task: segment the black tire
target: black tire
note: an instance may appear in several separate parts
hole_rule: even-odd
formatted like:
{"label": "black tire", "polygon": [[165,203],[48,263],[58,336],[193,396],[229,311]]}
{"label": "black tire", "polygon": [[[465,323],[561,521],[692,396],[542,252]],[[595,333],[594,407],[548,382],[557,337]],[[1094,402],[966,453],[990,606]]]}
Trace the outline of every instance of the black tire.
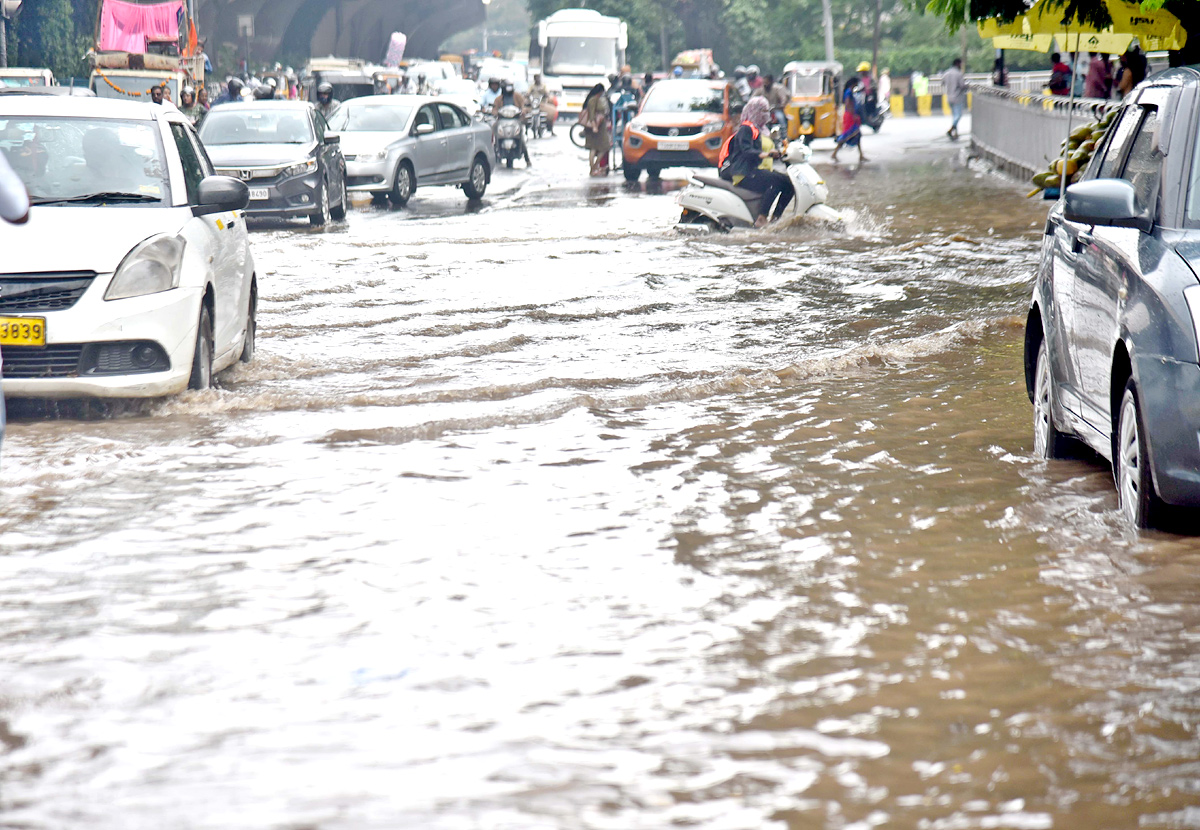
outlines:
{"label": "black tire", "polygon": [[396,177],[390,195],[391,201],[398,207],[404,207],[411,197],[414,187],[414,173],[408,162],[401,162],[397,169]]}
{"label": "black tire", "polygon": [[506,159],[506,164],[507,168],[512,169],[514,166],[514,161],[515,161],[514,157],[510,157]]}
{"label": "black tire", "polygon": [[641,173],[641,168],[634,164],[626,163],[623,168],[624,178],[630,183],[639,181]]}
{"label": "black tire", "polygon": [[481,199],[486,191],[487,183],[487,167],[482,157],[476,157],[471,166],[468,179],[463,185],[463,189],[469,200],[476,200]]}
{"label": "black tire", "polygon": [[349,200],[346,179],[344,175],[340,178],[340,185],[339,190],[340,196],[336,207],[331,207],[331,217],[337,221],[341,221],[345,219],[348,211],[348,204]]}
{"label": "black tire", "polygon": [[318,227],[323,226],[331,220],[331,213],[329,199],[329,187],[327,181],[323,181],[318,189],[317,200],[317,206],[313,213],[309,214],[309,220],[312,225]]}
{"label": "black tire", "polygon": [[1053,459],[1064,457],[1067,446],[1070,439],[1056,428],[1053,421],[1053,383],[1046,341],[1043,337],[1038,350],[1034,372],[1034,454],[1042,458]]}
{"label": "black tire", "polygon": [[646,170],[648,177],[652,180],[658,180],[661,175],[661,168],[655,167],[647,167]]}
{"label": "black tire", "polygon": [[1155,492],[1146,442],[1145,430],[1136,389],[1132,379],[1126,385],[1120,406],[1114,443],[1113,470],[1117,489],[1119,510],[1135,528],[1149,528],[1154,526],[1162,510],[1163,504]]}
{"label": "black tire", "polygon": [[586,148],[585,141],[585,130],[582,124],[577,122],[569,128],[569,138],[574,145],[582,149]]}
{"label": "black tire", "polygon": [[257,287],[256,278],[252,278],[249,301],[246,328],[246,333],[242,352],[239,360],[244,363],[249,363],[253,361],[256,350],[257,324]]}
{"label": "black tire", "polygon": [[207,303],[202,303],[197,336],[188,388],[195,390],[209,389],[213,384],[213,370],[214,349],[212,316]]}

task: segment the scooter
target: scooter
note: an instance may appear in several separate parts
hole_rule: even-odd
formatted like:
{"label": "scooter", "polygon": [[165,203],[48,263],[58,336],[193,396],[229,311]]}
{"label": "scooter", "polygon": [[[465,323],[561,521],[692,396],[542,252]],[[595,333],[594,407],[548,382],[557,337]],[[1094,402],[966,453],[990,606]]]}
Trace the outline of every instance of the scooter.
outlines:
{"label": "scooter", "polygon": [[878,133],[882,126],[885,118],[890,115],[890,104],[887,100],[881,104],[878,100],[876,93],[872,92],[866,96],[866,104],[865,108],[866,112],[863,119],[864,124],[871,127],[874,133]]}
{"label": "scooter", "polygon": [[525,130],[521,110],[516,105],[507,105],[500,109],[495,123],[496,148],[497,160],[506,163],[507,167],[512,168],[515,160],[523,157],[528,165],[529,157],[524,135]]}
{"label": "scooter", "polygon": [[[730,230],[736,227],[753,227],[761,199],[761,193],[736,186],[714,174],[691,173],[688,184],[681,192],[677,200],[683,210],[677,228],[681,230]],[[787,174],[796,193],[783,218],[787,219],[803,216],[831,223],[844,223],[845,216],[825,204],[829,190],[823,179],[809,162],[812,152],[809,146],[798,140],[790,143],[781,159],[775,161],[775,170]]]}

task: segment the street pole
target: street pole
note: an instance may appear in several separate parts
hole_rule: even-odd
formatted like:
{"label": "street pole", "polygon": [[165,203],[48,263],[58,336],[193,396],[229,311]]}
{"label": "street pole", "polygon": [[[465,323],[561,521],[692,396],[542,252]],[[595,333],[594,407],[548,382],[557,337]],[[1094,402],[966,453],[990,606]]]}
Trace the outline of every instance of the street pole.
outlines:
{"label": "street pole", "polygon": [[825,43],[826,62],[834,62],[834,49],[833,28],[831,6],[831,0],[823,0],[823,20]]}
{"label": "street pole", "polygon": [[7,68],[7,63],[6,25],[6,18],[0,14],[0,68]]}
{"label": "street pole", "polygon": [[488,10],[491,0],[482,0],[484,11],[484,18],[482,36],[482,52],[486,57],[488,54]]}

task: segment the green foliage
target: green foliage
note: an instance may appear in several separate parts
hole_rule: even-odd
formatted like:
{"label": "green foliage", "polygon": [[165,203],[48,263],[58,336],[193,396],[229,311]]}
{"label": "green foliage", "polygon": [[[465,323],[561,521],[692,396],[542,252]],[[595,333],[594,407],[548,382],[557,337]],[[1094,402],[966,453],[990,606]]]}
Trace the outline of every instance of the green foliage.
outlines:
{"label": "green foliage", "polygon": [[10,22],[9,65],[50,68],[58,78],[86,75],[88,71],[84,57],[94,40],[93,30],[98,0],[81,0],[74,4],[69,0],[39,0],[24,3],[14,20]]}

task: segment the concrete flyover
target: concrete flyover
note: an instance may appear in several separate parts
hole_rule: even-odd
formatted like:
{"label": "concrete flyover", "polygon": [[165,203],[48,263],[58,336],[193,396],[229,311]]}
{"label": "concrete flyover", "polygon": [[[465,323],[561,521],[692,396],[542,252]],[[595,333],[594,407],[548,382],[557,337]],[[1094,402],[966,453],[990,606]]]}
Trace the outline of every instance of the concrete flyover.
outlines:
{"label": "concrete flyover", "polygon": [[481,0],[288,0],[198,0],[196,8],[199,28],[208,41],[208,53],[216,54],[216,43],[236,44],[239,57],[245,54],[247,40],[239,36],[238,19],[249,14],[254,20],[254,35],[248,41],[252,63],[266,63],[282,60],[298,63],[309,55],[355,57],[373,61],[382,60],[391,32],[400,31],[408,36],[407,56],[434,58],[442,41],[456,33],[484,23],[484,7]]}

